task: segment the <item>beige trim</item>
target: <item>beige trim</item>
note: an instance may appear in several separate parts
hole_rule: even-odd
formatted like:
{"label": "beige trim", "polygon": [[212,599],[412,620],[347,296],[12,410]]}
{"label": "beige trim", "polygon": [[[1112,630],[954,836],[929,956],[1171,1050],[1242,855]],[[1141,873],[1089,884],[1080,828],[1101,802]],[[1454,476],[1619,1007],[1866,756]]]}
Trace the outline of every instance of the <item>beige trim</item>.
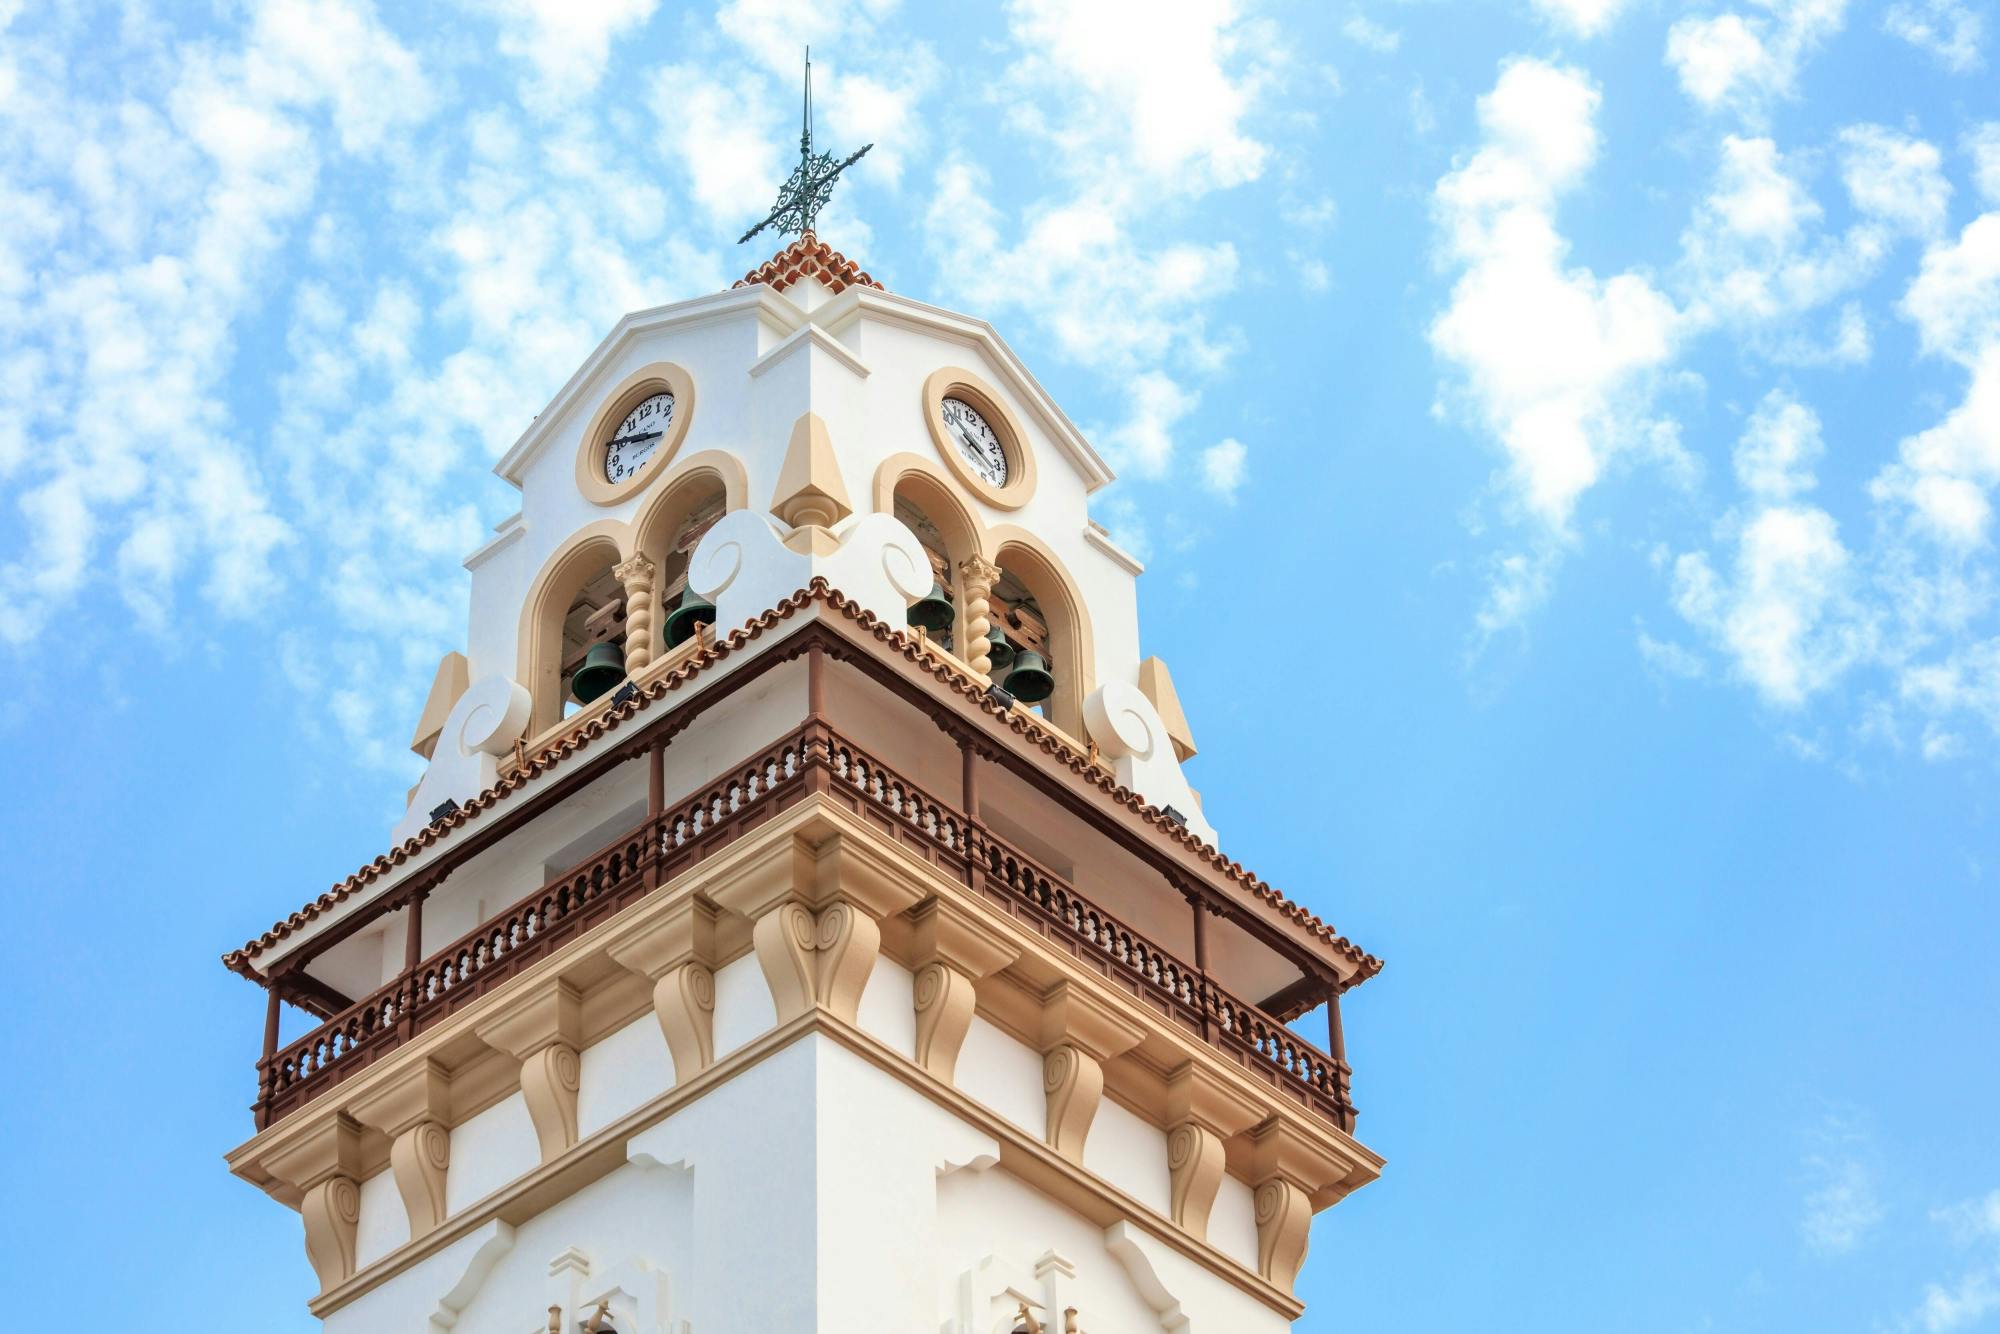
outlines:
{"label": "beige trim", "polygon": [[[691,375],[679,365],[663,361],[648,364],[631,373],[605,397],[583,433],[577,450],[576,479],[579,492],[589,501],[602,507],[618,504],[664,475],[684,439],[695,409],[695,387]],[[645,399],[663,391],[674,395],[673,419],[652,456],[636,474],[613,484],[604,475],[604,457],[611,431],[624,416]]]}
{"label": "beige trim", "polygon": [[436,744],[452,709],[469,686],[469,665],[463,653],[453,651],[442,656],[412,738],[410,750],[427,760],[432,758]]}
{"label": "beige trim", "polygon": [[1156,655],[1142,660],[1138,672],[1138,687],[1159,714],[1178,760],[1184,763],[1198,754],[1190,728],[1166,663]]}
{"label": "beige trim", "polygon": [[529,690],[532,703],[527,731],[532,737],[562,723],[560,656],[563,621],[577,592],[603,568],[614,568],[631,554],[629,526],[619,520],[603,518],[571,534],[545,562],[522,606],[516,679]]}
{"label": "beige trim", "polygon": [[913,926],[909,962],[913,970],[913,1003],[916,1014],[915,1058],[919,1066],[944,1083],[953,1082],[957,1059],[976,1011],[976,980],[1008,966],[1019,956],[1019,950],[969,905],[935,896],[919,904],[909,915]]}
{"label": "beige trim", "polygon": [[577,1107],[582,1039],[581,996],[572,985],[558,977],[536,984],[509,1012],[475,1025],[475,1033],[483,1043],[521,1062],[519,1076],[522,1093],[536,1131],[543,1162],[553,1161],[576,1142],[578,1130]]}
{"label": "beige trim", "polygon": [[[944,367],[931,374],[923,385],[922,398],[925,421],[936,450],[959,483],[986,504],[1000,510],[1018,510],[1032,498],[1036,483],[1035,461],[1023,427],[1006,399],[973,371],[960,367]],[[960,398],[975,407],[999,436],[1008,461],[1008,481],[1004,487],[994,487],[970,469],[942,420],[942,401],[948,397]]]}
{"label": "beige trim", "polygon": [[826,424],[816,413],[806,412],[795,421],[769,509],[789,528],[810,527],[830,529],[853,512]]}
{"label": "beige trim", "polygon": [[1007,524],[994,526],[986,535],[990,560],[1014,574],[1034,597],[1048,625],[1057,686],[1047,706],[1051,720],[1074,738],[1088,739],[1082,704],[1096,690],[1094,636],[1089,607],[1063,562],[1043,540],[1018,526]]}
{"label": "beige trim", "polygon": [[608,952],[618,964],[653,982],[653,1006],[673,1059],[676,1084],[685,1083],[708,1069],[714,1062],[713,1016],[715,1003],[716,933],[718,911],[713,904],[693,893],[669,905],[661,921],[627,945],[611,945]]}

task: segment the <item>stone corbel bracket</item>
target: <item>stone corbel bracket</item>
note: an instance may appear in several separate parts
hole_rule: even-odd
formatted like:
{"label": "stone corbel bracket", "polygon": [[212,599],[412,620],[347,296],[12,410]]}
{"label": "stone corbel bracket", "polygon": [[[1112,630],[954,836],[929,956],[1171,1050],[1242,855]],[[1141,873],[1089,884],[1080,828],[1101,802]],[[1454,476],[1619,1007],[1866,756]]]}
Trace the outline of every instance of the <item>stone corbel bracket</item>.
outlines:
{"label": "stone corbel bracket", "polygon": [[426,1060],[396,1071],[393,1079],[374,1088],[354,1102],[351,1109],[356,1119],[390,1138],[390,1166],[408,1216],[410,1238],[421,1238],[442,1223],[446,1216],[446,1182],[450,1156],[451,1095],[449,1074],[433,1060]]}
{"label": "stone corbel bracket", "polygon": [[1301,1127],[1281,1115],[1266,1120],[1248,1133],[1259,1253],[1259,1272],[1268,1282],[1290,1294],[1305,1258],[1315,1197],[1342,1184],[1349,1176],[1349,1164]]}
{"label": "stone corbel bracket", "polygon": [[976,1011],[976,981],[1003,969],[1019,957],[1021,949],[979,909],[942,895],[924,900],[908,914],[912,925],[911,960],[916,1021],[915,1062],[943,1083],[953,1083],[957,1059]]}
{"label": "stone corbel bracket", "polygon": [[861,995],[881,949],[880,919],[902,913],[921,897],[905,867],[871,835],[845,830],[834,818],[822,814],[802,824],[790,839],[776,844],[713,891],[717,905],[752,920],[752,942],[771,994],[779,1025],[818,1007],[854,1024]]}
{"label": "stone corbel bracket", "polygon": [[1261,1112],[1256,1103],[1210,1068],[1190,1061],[1171,1072],[1167,1085],[1168,1156],[1171,1216],[1176,1224],[1196,1239],[1206,1241],[1209,1216],[1225,1171],[1227,1141],[1258,1123]]}
{"label": "stone corbel bracket", "polygon": [[1045,1141],[1068,1161],[1081,1164],[1088,1133],[1102,1098],[1104,1086],[1103,1063],[1139,1045],[1145,1032],[1097,997],[1065,980],[1043,994],[1041,1012],[1041,1045],[1043,1053],[1046,1114]]}
{"label": "stone corbel bracket", "polygon": [[346,1281],[355,1271],[361,1161],[361,1124],[341,1113],[316,1120],[301,1134],[268,1157],[265,1164],[271,1176],[297,1194],[308,1255],[324,1293]]}
{"label": "stone corbel bracket", "polygon": [[580,1080],[581,1002],[578,992],[559,976],[551,976],[510,1001],[503,1012],[479,1024],[473,1030],[482,1042],[520,1062],[520,1088],[536,1132],[542,1163],[552,1162],[576,1143],[578,1132],[577,1103]]}
{"label": "stone corbel bracket", "polygon": [[675,1085],[690,1080],[710,1067],[715,1060],[713,1026],[715,1002],[716,930],[720,909],[704,897],[692,894],[671,904],[662,918],[628,942],[611,947],[610,954],[617,963],[652,982],[655,1013],[670,1049]]}

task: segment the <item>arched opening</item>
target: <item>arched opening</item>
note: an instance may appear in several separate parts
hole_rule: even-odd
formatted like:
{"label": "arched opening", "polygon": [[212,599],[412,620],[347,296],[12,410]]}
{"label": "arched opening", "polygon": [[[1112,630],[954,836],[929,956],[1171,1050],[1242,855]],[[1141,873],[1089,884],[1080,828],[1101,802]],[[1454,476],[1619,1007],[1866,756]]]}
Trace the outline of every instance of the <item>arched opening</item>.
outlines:
{"label": "arched opening", "polygon": [[[623,591],[614,571],[621,555],[617,541],[608,532],[585,535],[548,567],[527,609],[529,621],[524,648],[523,678],[532,698],[529,734],[539,734],[582,705],[574,693],[577,672],[584,667],[594,646],[607,644],[616,649],[621,665],[626,645],[626,613]],[[595,677],[601,681],[605,655],[600,654]]]}
{"label": "arched opening", "polygon": [[[1081,708],[1092,687],[1093,670],[1088,629],[1082,605],[1067,577],[1051,555],[1020,539],[1002,540],[994,561],[1002,571],[992,594],[992,617],[1014,654],[1005,671],[996,670],[993,676],[1029,706],[1077,740],[1086,740]],[[1049,677],[1049,694],[1038,702],[1023,697],[1034,671],[1031,653],[1040,659]]]}
{"label": "arched opening", "polygon": [[664,488],[640,522],[637,534],[637,549],[656,564],[653,595],[656,605],[649,622],[654,641],[647,656],[654,661],[675,645],[668,626],[686,591],[688,570],[692,554],[708,531],[729,509],[728,489],[721,474],[699,467]]}
{"label": "arched opening", "polygon": [[934,578],[951,607],[949,626],[932,636],[961,658],[966,658],[965,600],[961,594],[960,563],[979,553],[978,537],[958,500],[924,472],[910,472],[898,479],[893,490],[893,515],[914,533],[930,558]]}

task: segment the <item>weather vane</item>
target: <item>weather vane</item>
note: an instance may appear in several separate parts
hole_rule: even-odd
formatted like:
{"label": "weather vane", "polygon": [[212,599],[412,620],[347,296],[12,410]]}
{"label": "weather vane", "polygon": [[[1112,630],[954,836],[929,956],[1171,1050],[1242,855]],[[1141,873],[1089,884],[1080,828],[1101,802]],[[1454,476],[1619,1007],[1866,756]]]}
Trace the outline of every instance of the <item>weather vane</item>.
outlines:
{"label": "weather vane", "polygon": [[812,131],[810,46],[806,50],[804,107],[800,148],[800,163],[783,186],[769,215],[739,238],[739,245],[769,228],[776,227],[781,234],[813,231],[818,213],[829,200],[834,182],[846,168],[852,165],[872,149],[872,142],[837,163],[831,154],[814,152]]}

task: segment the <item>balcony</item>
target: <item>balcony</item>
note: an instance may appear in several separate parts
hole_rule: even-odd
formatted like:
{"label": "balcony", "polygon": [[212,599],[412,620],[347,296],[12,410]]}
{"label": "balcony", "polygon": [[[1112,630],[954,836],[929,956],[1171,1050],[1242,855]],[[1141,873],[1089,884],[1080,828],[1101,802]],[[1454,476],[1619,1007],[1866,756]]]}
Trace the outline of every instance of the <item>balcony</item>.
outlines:
{"label": "balcony", "polygon": [[[585,731],[507,781],[511,790],[399,859],[380,862],[230,964],[271,986],[272,1006],[253,1110],[262,1131],[653,893],[675,894],[700,863],[812,794],[825,794],[887,840],[968,888],[995,916],[1113,984],[1185,1037],[1202,1042],[1285,1100],[1345,1132],[1354,1128],[1349,1069],[1340,1054],[1336,996],[1380,965],[1329,933],[1315,931],[1274,895],[1107,784],[1094,762],[1026,716],[986,700],[977,681],[915,642],[808,600],[770,621],[768,638],[741,637],[642,680],[638,701],[592,717]],[[1301,1037],[1281,1020],[1321,1000],[1331,1001],[1330,1053]],[[316,1009],[323,1022],[291,1043],[276,1042],[279,996]],[[476,924],[439,945],[437,932],[468,921]],[[783,717],[798,719],[773,738],[767,731]]]}

